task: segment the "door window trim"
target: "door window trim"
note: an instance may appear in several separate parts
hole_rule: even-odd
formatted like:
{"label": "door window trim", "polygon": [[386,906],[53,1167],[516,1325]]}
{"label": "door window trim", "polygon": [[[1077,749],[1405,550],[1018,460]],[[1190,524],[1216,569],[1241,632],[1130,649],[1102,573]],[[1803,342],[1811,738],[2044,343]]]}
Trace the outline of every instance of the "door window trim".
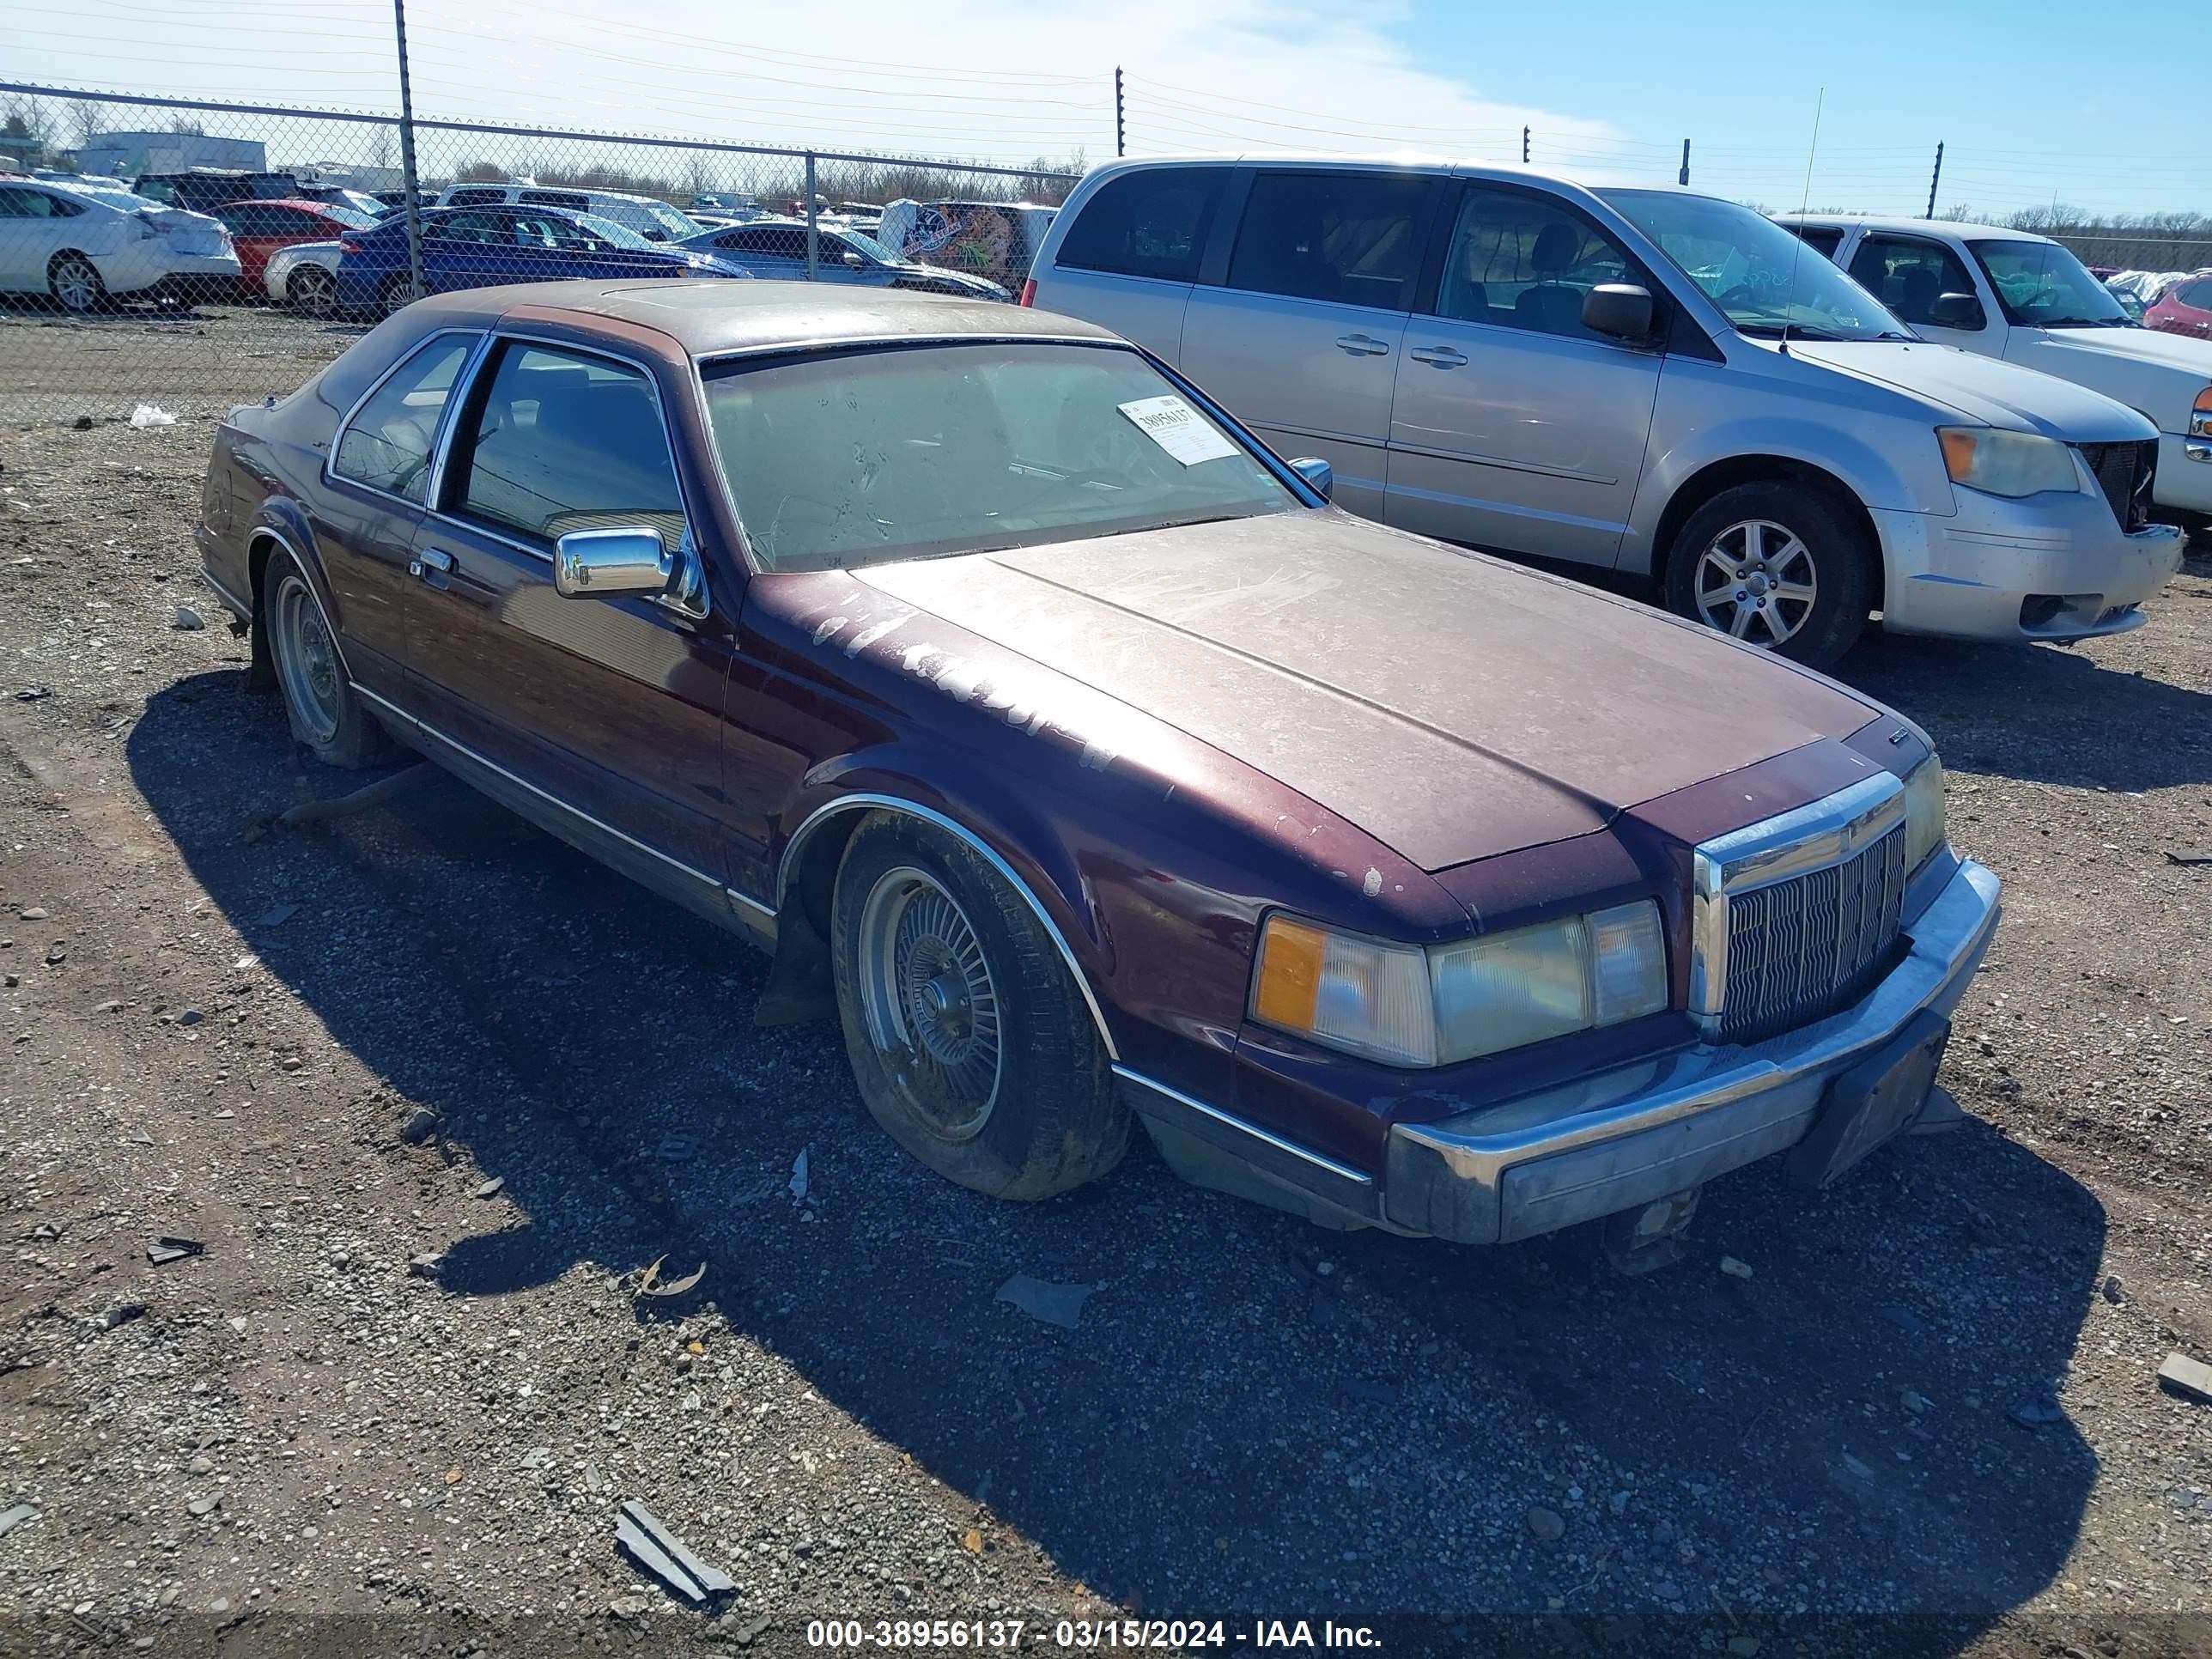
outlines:
{"label": "door window trim", "polygon": [[[410,511],[425,513],[437,487],[443,437],[482,361],[490,331],[460,327],[440,329],[423,337],[399,357],[363,392],[344,412],[334,429],[320,470],[325,486],[341,485],[391,501]],[[441,338],[473,336],[476,342],[458,368],[433,434],[427,501],[417,503],[382,487],[337,472],[334,466],[344,437],[361,411],[398,373]]]}
{"label": "door window trim", "polygon": [[444,508],[444,503],[459,410],[476,406],[479,383],[488,397],[494,347],[502,343],[515,343],[600,359],[641,374],[650,394],[672,477],[684,505],[685,526],[678,556],[686,549],[696,563],[697,604],[688,604],[665,593],[652,596],[655,604],[696,621],[712,614],[712,599],[706,560],[699,547],[695,490],[690,489],[675,451],[672,428],[657,377],[649,363],[612,347],[584,345],[558,337],[495,325],[488,331],[477,353],[463,367],[470,380],[463,395],[453,401],[451,418],[441,423],[432,459],[429,493],[423,510],[425,518],[527,554],[551,568],[555,557],[550,550]]}
{"label": "door window trim", "polygon": [[[1645,355],[1686,355],[1722,359],[1709,340],[1705,352],[1678,342],[1679,321],[1689,321],[1688,310],[1668,283],[1656,274],[1617,229],[1596,219],[1582,204],[1549,190],[1520,182],[1473,176],[1455,179],[1461,196],[1437,213],[1415,296],[1413,315],[1436,322],[1492,330],[1506,335],[1548,339]],[[1650,339],[1644,344],[1519,328],[1477,319],[1445,317],[1437,309],[1445,266],[1467,192],[1478,190],[1528,198],[1582,223],[1615,246],[1652,298],[1655,312]]]}

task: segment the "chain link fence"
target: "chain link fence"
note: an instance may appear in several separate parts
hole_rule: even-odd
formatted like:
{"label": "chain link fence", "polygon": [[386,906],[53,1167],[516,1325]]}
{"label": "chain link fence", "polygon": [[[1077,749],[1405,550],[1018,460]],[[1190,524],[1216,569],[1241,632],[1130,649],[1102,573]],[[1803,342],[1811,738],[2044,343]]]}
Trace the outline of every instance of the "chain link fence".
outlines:
{"label": "chain link fence", "polygon": [[416,118],[412,125],[416,193],[409,209],[399,121],[392,117],[0,85],[0,419],[15,422],[131,416],[142,403],[171,414],[206,413],[290,390],[412,293],[577,277],[775,278],[954,293],[1012,301],[1054,210],[1079,175],[1042,161],[1024,169]]}

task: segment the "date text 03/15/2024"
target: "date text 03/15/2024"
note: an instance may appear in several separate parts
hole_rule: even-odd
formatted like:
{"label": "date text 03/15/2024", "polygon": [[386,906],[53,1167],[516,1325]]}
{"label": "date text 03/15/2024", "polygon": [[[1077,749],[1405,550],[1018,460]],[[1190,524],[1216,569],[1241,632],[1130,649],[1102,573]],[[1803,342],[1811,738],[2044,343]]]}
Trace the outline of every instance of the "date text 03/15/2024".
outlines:
{"label": "date text 03/15/2024", "polygon": [[805,1636],[810,1647],[836,1649],[945,1650],[950,1649],[1017,1650],[1031,1645],[1082,1650],[1185,1650],[1249,1647],[1257,1650],[1378,1649],[1382,1644],[1370,1626],[1339,1625],[1331,1620],[1258,1620],[1248,1627],[1217,1620],[1061,1620],[1050,1626],[1018,1620],[817,1620],[807,1622]]}

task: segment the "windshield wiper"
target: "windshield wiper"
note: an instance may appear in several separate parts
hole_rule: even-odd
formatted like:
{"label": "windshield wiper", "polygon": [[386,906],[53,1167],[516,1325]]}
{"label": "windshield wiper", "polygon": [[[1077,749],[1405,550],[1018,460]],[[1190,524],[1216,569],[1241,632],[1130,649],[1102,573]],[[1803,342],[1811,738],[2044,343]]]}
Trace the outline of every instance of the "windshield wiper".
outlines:
{"label": "windshield wiper", "polygon": [[1789,341],[1802,341],[1817,343],[1845,343],[1846,337],[1790,322],[1778,324],[1739,322],[1734,324],[1740,332],[1762,337],[1776,337]]}

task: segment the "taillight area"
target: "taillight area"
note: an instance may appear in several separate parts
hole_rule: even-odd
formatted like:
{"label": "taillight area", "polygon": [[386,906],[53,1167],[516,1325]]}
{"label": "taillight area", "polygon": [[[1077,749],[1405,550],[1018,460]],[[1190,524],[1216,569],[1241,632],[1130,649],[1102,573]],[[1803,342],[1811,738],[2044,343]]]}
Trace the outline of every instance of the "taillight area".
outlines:
{"label": "taillight area", "polygon": [[359,252],[364,244],[361,236],[349,234],[339,237],[339,246],[342,252]]}
{"label": "taillight area", "polygon": [[1021,307],[1034,307],[1036,283],[1033,276],[1024,281],[1018,303]]}

